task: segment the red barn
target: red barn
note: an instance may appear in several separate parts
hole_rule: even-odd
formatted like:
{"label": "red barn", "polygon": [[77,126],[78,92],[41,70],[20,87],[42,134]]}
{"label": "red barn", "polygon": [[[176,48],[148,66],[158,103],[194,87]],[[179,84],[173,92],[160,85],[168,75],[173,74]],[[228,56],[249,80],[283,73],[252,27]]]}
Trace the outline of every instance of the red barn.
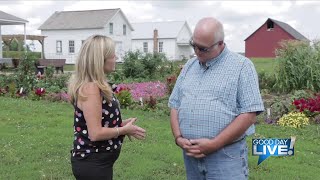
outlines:
{"label": "red barn", "polygon": [[249,58],[274,58],[275,56],[275,50],[280,47],[279,41],[280,42],[283,40],[296,40],[309,41],[309,40],[289,25],[285,23],[269,18],[268,18],[266,22],[248,37],[245,40],[245,56]]}

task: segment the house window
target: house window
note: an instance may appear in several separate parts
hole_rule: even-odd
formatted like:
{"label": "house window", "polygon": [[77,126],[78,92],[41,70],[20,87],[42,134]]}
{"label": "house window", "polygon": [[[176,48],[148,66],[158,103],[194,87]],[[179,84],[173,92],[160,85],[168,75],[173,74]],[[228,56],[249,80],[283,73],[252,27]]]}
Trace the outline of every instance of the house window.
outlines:
{"label": "house window", "polygon": [[267,31],[269,31],[273,30],[274,26],[274,23],[273,22],[269,20],[267,23]]}
{"label": "house window", "polygon": [[69,40],[69,53],[74,53],[75,51],[75,45],[74,40]]}
{"label": "house window", "polygon": [[147,53],[148,51],[148,43],[147,42],[143,42],[143,52]]}
{"label": "house window", "polygon": [[124,23],[123,28],[123,35],[126,35],[126,25]]}
{"label": "house window", "polygon": [[109,23],[109,34],[112,35],[113,35],[113,23]]}
{"label": "house window", "polygon": [[56,43],[56,53],[62,53],[62,41],[61,40],[57,40]]}
{"label": "house window", "polygon": [[159,42],[159,53],[162,53],[163,51],[163,42]]}

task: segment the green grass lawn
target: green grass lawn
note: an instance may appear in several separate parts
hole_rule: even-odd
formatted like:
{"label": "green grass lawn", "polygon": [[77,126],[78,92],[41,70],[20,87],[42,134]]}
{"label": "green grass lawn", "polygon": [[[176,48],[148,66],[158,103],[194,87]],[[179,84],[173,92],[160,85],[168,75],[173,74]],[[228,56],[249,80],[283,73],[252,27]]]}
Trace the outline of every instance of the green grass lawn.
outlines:
{"label": "green grass lawn", "polygon": [[[73,113],[72,106],[66,103],[57,103],[42,101],[35,101],[0,97],[0,148],[0,179],[74,179],[72,173],[69,158],[70,156],[69,151],[72,146],[73,134]],[[180,149],[174,143],[171,133],[169,121],[169,117],[155,112],[148,112],[137,110],[122,110],[124,118],[133,117],[138,117],[139,121],[136,123],[147,130],[147,138],[143,141],[136,141],[130,142],[126,139],[120,156],[115,166],[114,179],[119,180],[156,180],[160,179],[179,180],[185,179],[185,172]],[[293,135],[297,137],[295,148],[295,155],[290,157],[270,157],[257,167],[258,156],[251,156],[251,146],[250,144],[252,137],[247,138],[250,154],[249,158],[250,172],[250,179],[298,179],[304,180],[309,179],[320,179],[320,127],[315,125],[309,126],[303,129],[295,129],[261,124],[257,126],[256,131],[259,136],[274,138],[288,138]]]}
{"label": "green grass lawn", "polygon": [[75,65],[71,64],[68,64],[64,65],[63,69],[64,67],[64,71],[74,71],[75,69]]}
{"label": "green grass lawn", "polygon": [[251,59],[254,64],[257,71],[257,72],[261,72],[264,71],[268,73],[273,73],[275,69],[275,65],[276,63],[274,59],[272,58],[255,58]]}

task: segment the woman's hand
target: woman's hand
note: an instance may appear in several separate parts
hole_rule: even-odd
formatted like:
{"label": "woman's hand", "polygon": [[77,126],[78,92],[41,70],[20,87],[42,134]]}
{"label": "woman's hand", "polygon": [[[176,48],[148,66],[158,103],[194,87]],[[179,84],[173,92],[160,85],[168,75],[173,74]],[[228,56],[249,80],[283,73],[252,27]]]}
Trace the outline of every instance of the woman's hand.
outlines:
{"label": "woman's hand", "polygon": [[135,118],[130,118],[122,121],[122,125],[124,126],[128,123],[133,119]]}
{"label": "woman's hand", "polygon": [[140,140],[145,138],[145,135],[146,131],[142,128],[138,126],[134,125],[134,122],[138,119],[136,118],[130,118],[126,120],[123,123],[124,126],[123,126],[126,136],[127,134],[129,138],[131,141],[131,136],[135,137],[136,139],[140,139]]}

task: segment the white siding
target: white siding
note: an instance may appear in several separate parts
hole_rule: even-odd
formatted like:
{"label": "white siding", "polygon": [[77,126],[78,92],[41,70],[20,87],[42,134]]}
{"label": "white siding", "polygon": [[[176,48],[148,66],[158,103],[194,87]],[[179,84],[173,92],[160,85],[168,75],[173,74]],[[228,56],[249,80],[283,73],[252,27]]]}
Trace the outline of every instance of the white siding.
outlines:
{"label": "white siding", "polygon": [[[163,51],[166,55],[169,60],[180,60],[184,57],[188,59],[189,59],[191,54],[193,54],[193,50],[191,46],[189,45],[189,41],[192,35],[192,34],[186,23],[184,23],[179,25],[179,27],[175,27],[176,31],[176,36],[172,35],[172,37],[165,38],[161,38],[161,35],[163,35],[165,31],[160,31],[158,30],[159,35],[158,42],[163,42]],[[148,42],[148,52],[153,52],[153,37],[148,37],[139,38],[138,36],[134,36],[137,38],[133,39],[132,40],[132,50],[139,50],[143,53],[143,42]],[[142,33],[150,34],[150,32],[140,32],[144,30],[142,27],[139,32],[138,32],[133,32],[140,35],[144,35]],[[158,23],[158,28],[156,29],[160,29],[167,24],[164,24]],[[172,34],[171,30],[170,33]]]}
{"label": "white siding", "polygon": [[143,52],[143,43],[146,42],[148,43],[148,52],[152,52],[153,50],[153,40],[132,40],[132,49],[133,51],[140,50],[138,51]]}
{"label": "white siding", "polygon": [[[44,54],[47,59],[66,59],[66,64],[74,64],[78,53],[82,44],[82,40],[86,39],[90,36],[96,34],[100,34],[108,36],[112,38],[116,43],[116,53],[120,61],[127,50],[128,52],[131,48],[131,30],[129,24],[127,24],[124,18],[121,13],[117,13],[111,20],[114,30],[113,29],[114,34],[112,35],[109,34],[109,21],[104,28],[98,29],[92,29],[70,30],[42,30],[41,33],[42,35],[47,36],[44,41]],[[74,40],[75,44],[75,53],[71,54],[69,52],[69,40]],[[56,41],[61,39],[62,43],[62,53],[56,53]],[[123,37],[123,24],[126,24],[127,30],[127,34]]]}
{"label": "white siding", "polygon": [[[90,36],[94,34],[104,34],[103,29],[87,29],[85,30],[42,30],[41,34],[45,36],[47,36],[44,40],[44,50],[45,58],[50,59],[66,59],[66,63],[69,64],[74,64],[78,53],[82,44],[82,40],[86,39]],[[75,44],[75,53],[71,54],[69,52],[69,40],[74,40]],[[62,43],[62,53],[56,53],[56,41],[61,39]]]}
{"label": "white siding", "polygon": [[178,57],[176,57],[180,60],[184,58],[186,59],[190,59],[190,57],[193,53],[193,49],[189,46],[178,46],[178,54],[177,52]]}
{"label": "white siding", "polygon": [[191,38],[192,34],[187,27],[186,24],[184,24],[181,30],[178,35],[177,39],[178,43],[180,41],[185,41],[189,42],[190,38]]}
{"label": "white siding", "polygon": [[159,39],[158,41],[164,42],[163,43],[163,53],[165,53],[167,58],[170,60],[177,60],[175,59],[176,43],[175,39]]}
{"label": "white siding", "polygon": [[178,59],[182,59],[184,57],[188,59],[190,58],[190,55],[192,55],[194,51],[193,50],[191,46],[189,45],[189,41],[192,36],[192,34],[189,29],[188,29],[186,24],[184,24],[184,25],[179,33],[177,38],[177,42],[184,42],[187,44],[183,45],[177,45],[176,58]]}
{"label": "white siding", "polygon": [[[158,39],[158,42],[163,42],[163,53],[165,53],[166,57],[170,60],[175,60],[175,58],[176,44],[175,39]],[[133,40],[132,41],[132,49],[133,51],[138,50],[142,52],[143,52],[143,44],[144,42],[148,42],[148,52],[151,53],[153,52],[153,39],[145,39],[147,40],[139,39],[135,39]]]}
{"label": "white siding", "polygon": [[[122,15],[121,13],[117,13],[109,22],[107,25],[106,23],[105,31],[107,36],[111,37],[116,43],[116,53],[119,58],[118,60],[121,61],[126,52],[131,50],[131,31],[130,26],[126,21]],[[110,22],[113,23],[113,35],[110,35],[109,32],[109,25]],[[126,35],[123,35],[123,27],[124,23],[126,26]]]}

